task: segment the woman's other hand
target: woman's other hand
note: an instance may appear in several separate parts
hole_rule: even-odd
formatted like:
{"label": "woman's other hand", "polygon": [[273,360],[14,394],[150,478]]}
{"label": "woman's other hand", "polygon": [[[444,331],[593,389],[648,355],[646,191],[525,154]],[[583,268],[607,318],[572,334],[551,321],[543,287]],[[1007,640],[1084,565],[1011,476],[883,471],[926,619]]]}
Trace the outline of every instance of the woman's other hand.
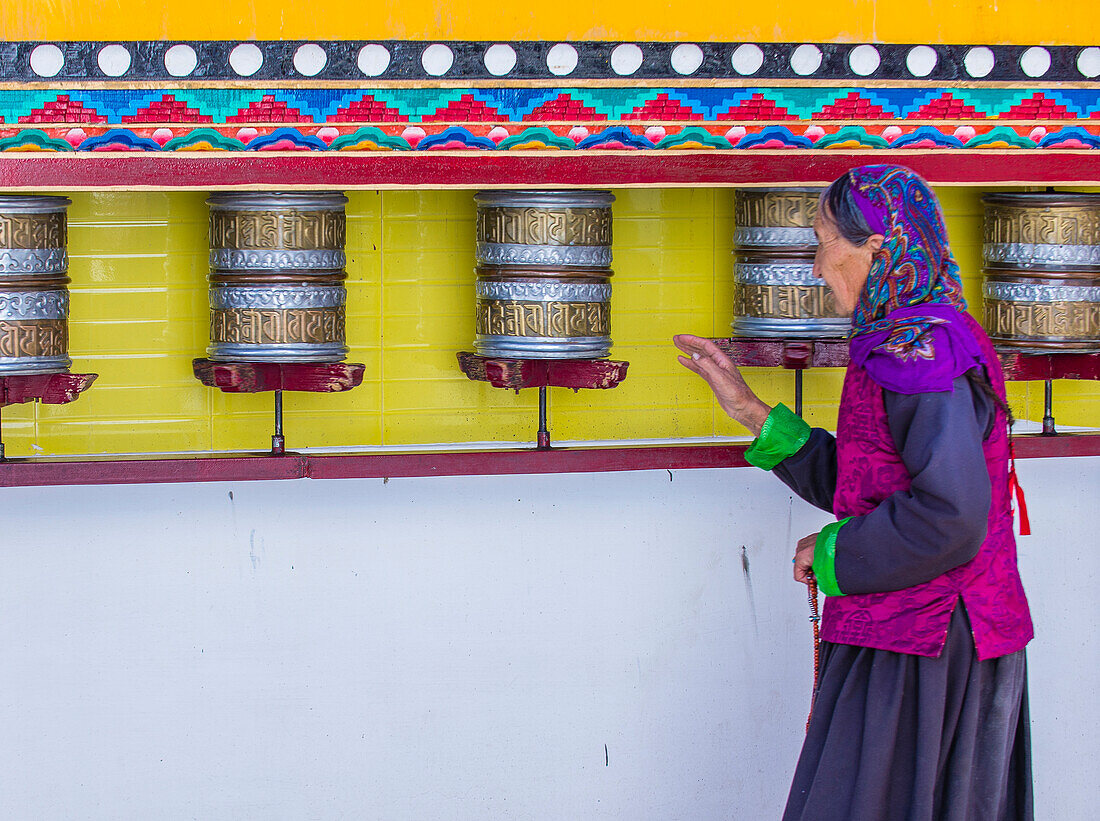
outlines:
{"label": "woman's other hand", "polygon": [[794,558],[794,580],[807,585],[812,575],[812,568],[814,557],[814,553],[819,533],[815,533],[804,537],[798,541]]}
{"label": "woman's other hand", "polygon": [[739,370],[712,340],[688,334],[681,334],[673,337],[674,344],[685,354],[677,357],[682,365],[700,376],[707,382],[723,410],[733,419],[748,428],[754,436],[758,436],[762,426],[772,408],[760,400],[748,386]]}

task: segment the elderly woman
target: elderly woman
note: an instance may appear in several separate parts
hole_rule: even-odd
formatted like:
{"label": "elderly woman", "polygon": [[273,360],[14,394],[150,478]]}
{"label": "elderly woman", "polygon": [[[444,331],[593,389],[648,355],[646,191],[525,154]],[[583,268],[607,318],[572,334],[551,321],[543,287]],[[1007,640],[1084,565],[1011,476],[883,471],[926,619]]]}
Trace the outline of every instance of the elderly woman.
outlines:
{"label": "elderly woman", "polygon": [[757,435],[745,458],[776,475],[805,500],[836,515],[838,521],[797,542],[793,577],[804,584],[814,578],[824,595],[820,678],[811,719],[786,806],[785,821],[941,821],[1032,819],[1030,744],[1024,648],[1034,633],[1017,569],[1011,503],[1010,420],[999,361],[985,333],[968,314],[937,199],[924,181],[907,168],[879,165],[856,168],[827,187],[814,228],[820,242],[814,268],[852,319],[849,365],[840,402],[836,436],[809,426],[782,405],[771,408],[754,394],[730,360],[711,341],[686,334],[675,338],[682,364],[706,380],[725,411]]}

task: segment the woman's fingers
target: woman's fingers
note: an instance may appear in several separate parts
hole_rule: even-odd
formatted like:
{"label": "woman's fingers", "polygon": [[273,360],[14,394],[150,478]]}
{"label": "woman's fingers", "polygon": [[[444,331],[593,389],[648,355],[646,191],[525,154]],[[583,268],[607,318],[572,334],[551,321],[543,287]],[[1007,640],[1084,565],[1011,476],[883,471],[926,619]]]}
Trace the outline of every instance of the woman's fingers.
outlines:
{"label": "woman's fingers", "polygon": [[758,435],[771,408],[763,403],[748,386],[739,370],[725,353],[711,340],[689,334],[680,334],[673,337],[673,343],[687,356],[678,356],[679,363],[702,378],[710,387],[723,410],[734,420],[746,426],[754,435]]}
{"label": "woman's fingers", "polygon": [[682,349],[686,346],[697,348],[701,347],[705,339],[696,335],[688,334],[678,334],[673,337],[674,344]]}
{"label": "woman's fingers", "polygon": [[697,361],[708,360],[714,363],[720,369],[730,372],[737,371],[736,367],[725,353],[711,340],[691,335],[678,335],[673,337],[674,345]]}
{"label": "woman's fingers", "polygon": [[703,379],[721,401],[729,392],[729,387],[727,383],[729,379],[728,373],[704,357],[697,358],[682,356],[677,356],[679,363]]}
{"label": "woman's fingers", "polygon": [[680,334],[673,337],[674,344],[681,350],[689,354],[697,354],[708,357],[727,358],[718,346],[710,339],[688,334]]}
{"label": "woman's fingers", "polygon": [[691,360],[696,372],[706,380],[716,394],[720,401],[732,402],[736,403],[741,400],[747,389],[738,372],[709,357],[700,356]]}
{"label": "woman's fingers", "polygon": [[677,359],[681,365],[695,373],[705,378],[706,378],[696,361],[689,356],[678,355]]}

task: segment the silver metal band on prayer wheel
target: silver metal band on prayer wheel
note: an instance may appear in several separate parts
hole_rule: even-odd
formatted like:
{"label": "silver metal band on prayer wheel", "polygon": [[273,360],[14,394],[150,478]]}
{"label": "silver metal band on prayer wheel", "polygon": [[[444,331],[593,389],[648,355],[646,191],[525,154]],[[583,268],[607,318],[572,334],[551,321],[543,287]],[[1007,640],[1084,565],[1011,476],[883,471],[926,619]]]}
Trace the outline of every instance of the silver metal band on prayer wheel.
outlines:
{"label": "silver metal band on prayer wheel", "polygon": [[348,201],[346,196],[338,192],[227,192],[210,195],[206,201],[211,210],[241,210],[264,211],[288,209],[298,211],[313,211],[343,209]]}
{"label": "silver metal band on prayer wheel", "polygon": [[68,318],[69,302],[69,295],[67,291],[52,291],[0,292],[0,320],[64,320]]}
{"label": "silver metal band on prayer wheel", "polygon": [[616,197],[609,192],[594,190],[542,191],[500,190],[498,191],[482,191],[475,194],[475,200],[479,207],[547,208],[551,209],[574,208],[610,208]]}
{"label": "silver metal band on prayer wheel", "polygon": [[19,214],[49,214],[64,213],[73,202],[68,197],[52,195],[13,195],[0,195],[0,214],[6,215]]}
{"label": "silver metal band on prayer wheel", "polygon": [[760,248],[776,248],[806,246],[812,246],[818,244],[813,228],[797,227],[765,227],[737,226],[734,233],[734,244],[743,247],[750,246]]}
{"label": "silver metal band on prayer wheel", "polygon": [[985,243],[983,247],[983,259],[988,266],[1007,266],[1013,268],[1049,270],[1057,270],[1063,268],[1100,270],[1100,245],[1069,245],[1038,243]]}
{"label": "silver metal band on prayer wheel", "polygon": [[0,250],[0,275],[55,274],[61,275],[66,273],[68,269],[68,256],[65,249],[20,249],[6,248]]}
{"label": "silver metal band on prayer wheel", "polygon": [[25,375],[59,373],[66,371],[72,366],[72,359],[67,355],[50,357],[12,357],[0,356],[0,375]]}
{"label": "silver metal band on prayer wheel", "polygon": [[758,263],[736,262],[735,267],[735,282],[747,284],[770,285],[793,285],[811,287],[825,287],[824,280],[813,275],[813,262],[792,262]]}
{"label": "silver metal band on prayer wheel", "polygon": [[1059,284],[1015,283],[993,281],[985,281],[983,288],[983,293],[986,299],[1001,301],[1045,303],[1062,302],[1081,302],[1100,303],[1100,286],[1086,286]]}
{"label": "silver metal band on prayer wheel", "polygon": [[611,297],[611,285],[607,283],[574,283],[551,280],[534,282],[516,281],[482,281],[477,282],[475,287],[476,295],[479,299],[510,301],[569,302],[608,302]]}
{"label": "silver metal band on prayer wheel", "polygon": [[208,358],[217,361],[307,362],[341,362],[348,355],[348,348],[342,343],[308,344],[276,344],[212,343],[208,348]]}
{"label": "silver metal band on prayer wheel", "polygon": [[347,290],[341,286],[270,286],[266,287],[248,286],[216,286],[209,289],[210,308],[214,310],[256,309],[267,310],[276,310],[296,308],[303,309],[320,309],[341,307],[346,304]]}
{"label": "silver metal band on prayer wheel", "polygon": [[608,356],[613,341],[607,336],[562,338],[558,337],[519,337],[504,335],[478,335],[474,344],[476,352],[482,355],[510,358],[554,359],[571,358],[600,358]]}
{"label": "silver metal band on prayer wheel", "polygon": [[478,263],[484,265],[508,265],[521,264],[590,267],[604,267],[611,264],[612,254],[610,247],[604,246],[581,246],[531,245],[477,242],[476,255]]}
{"label": "silver metal band on prayer wheel", "polygon": [[225,272],[240,271],[292,271],[304,273],[327,273],[332,270],[342,269],[346,264],[346,256],[343,251],[331,250],[246,250],[215,249],[210,252],[209,263],[212,270]]}
{"label": "silver metal band on prayer wheel", "polygon": [[773,319],[769,318],[737,316],[731,325],[734,332],[737,336],[777,338],[782,337],[809,338],[840,338],[846,336],[851,329],[850,319],[832,319],[822,318],[807,320]]}

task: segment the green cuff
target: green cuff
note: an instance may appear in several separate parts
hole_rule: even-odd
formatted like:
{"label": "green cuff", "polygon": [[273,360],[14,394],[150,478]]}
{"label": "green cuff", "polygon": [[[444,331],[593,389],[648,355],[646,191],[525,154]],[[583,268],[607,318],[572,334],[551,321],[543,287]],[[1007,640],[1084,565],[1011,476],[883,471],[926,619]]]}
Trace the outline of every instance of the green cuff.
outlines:
{"label": "green cuff", "polygon": [[841,596],[845,595],[839,587],[836,576],[835,565],[836,541],[839,530],[849,521],[851,517],[827,525],[819,532],[814,551],[813,571],[819,589],[825,596]]}
{"label": "green cuff", "polygon": [[782,461],[798,452],[809,439],[811,428],[806,422],[782,404],[778,404],[772,409],[762,427],[760,434],[752,443],[744,454],[746,461],[755,466],[770,471]]}

